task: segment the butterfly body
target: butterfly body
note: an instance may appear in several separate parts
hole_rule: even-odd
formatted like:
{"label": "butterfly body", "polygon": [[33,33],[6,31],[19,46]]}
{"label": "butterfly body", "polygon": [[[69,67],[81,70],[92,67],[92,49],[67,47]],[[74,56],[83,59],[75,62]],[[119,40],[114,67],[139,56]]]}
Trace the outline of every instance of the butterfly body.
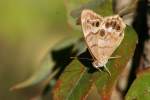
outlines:
{"label": "butterfly body", "polygon": [[126,26],[123,21],[119,15],[110,16],[106,17],[103,17],[90,10],[83,10],[81,14],[81,23],[84,35],[85,40],[88,48],[94,60],[93,63],[93,65],[95,68],[104,67],[106,68],[106,65],[108,61],[111,57],[112,54],[120,44],[122,41],[124,37],[124,30]]}

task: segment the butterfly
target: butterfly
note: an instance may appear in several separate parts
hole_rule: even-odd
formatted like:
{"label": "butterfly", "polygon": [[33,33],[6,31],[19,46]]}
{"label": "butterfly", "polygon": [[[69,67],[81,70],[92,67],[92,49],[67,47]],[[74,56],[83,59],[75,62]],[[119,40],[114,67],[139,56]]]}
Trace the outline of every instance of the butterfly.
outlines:
{"label": "butterfly", "polygon": [[93,64],[92,62],[93,67],[97,69],[102,68],[106,69],[106,70],[109,74],[111,77],[111,74],[106,65],[109,59],[116,58],[118,57],[111,57],[112,53],[115,51],[122,41],[124,37],[124,32],[126,25],[123,21],[121,17],[119,15],[115,15],[111,16],[103,17],[99,15],[93,11],[88,9],[84,9],[81,14],[81,24],[85,40],[87,46],[89,51],[92,56],[93,60]]}

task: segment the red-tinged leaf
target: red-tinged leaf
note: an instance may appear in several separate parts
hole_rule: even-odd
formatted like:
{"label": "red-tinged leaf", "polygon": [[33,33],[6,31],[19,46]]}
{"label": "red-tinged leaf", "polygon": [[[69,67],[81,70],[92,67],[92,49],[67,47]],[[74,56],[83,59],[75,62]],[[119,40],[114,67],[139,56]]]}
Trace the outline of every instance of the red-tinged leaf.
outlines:
{"label": "red-tinged leaf", "polygon": [[87,96],[86,95],[90,89],[91,86],[93,82],[93,80],[90,80],[92,76],[92,73],[90,73],[86,70],[88,69],[83,66],[85,65],[83,65],[76,59],[70,64],[69,64],[63,73],[60,77],[55,86],[53,92],[54,100],[67,100],[65,99],[72,100],[78,100],[83,99]]}

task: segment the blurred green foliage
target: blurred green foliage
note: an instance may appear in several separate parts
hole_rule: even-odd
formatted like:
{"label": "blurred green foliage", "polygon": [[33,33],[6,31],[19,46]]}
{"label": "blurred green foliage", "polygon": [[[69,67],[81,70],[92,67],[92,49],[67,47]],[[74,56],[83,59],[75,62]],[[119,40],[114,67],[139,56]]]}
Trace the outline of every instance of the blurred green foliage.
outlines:
{"label": "blurred green foliage", "polygon": [[138,73],[137,77],[131,86],[128,92],[127,91],[126,100],[149,100],[150,98],[150,69],[147,69],[143,71]]}
{"label": "blurred green foliage", "polygon": [[[22,100],[26,100],[28,96],[25,95],[27,94],[21,93],[22,94],[14,93],[9,91],[9,88],[16,83],[22,81],[28,77],[32,75],[35,70],[39,69],[41,61],[46,54],[50,51],[49,50],[57,41],[66,36],[71,35],[69,30],[70,30],[67,23],[65,6],[64,5],[64,1],[62,0],[57,1],[57,0],[53,1],[49,0],[1,0],[0,3],[0,58],[0,83],[1,81],[0,90],[0,98],[3,100]],[[51,66],[46,66],[49,67]]]}

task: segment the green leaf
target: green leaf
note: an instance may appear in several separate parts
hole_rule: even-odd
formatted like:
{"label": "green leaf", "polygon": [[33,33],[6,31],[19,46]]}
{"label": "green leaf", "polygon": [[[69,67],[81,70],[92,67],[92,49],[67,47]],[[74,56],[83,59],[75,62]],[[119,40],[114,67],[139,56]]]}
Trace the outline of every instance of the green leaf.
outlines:
{"label": "green leaf", "polygon": [[146,69],[146,70],[140,73],[140,75],[138,75],[136,79],[135,79],[128,92],[126,96],[126,99],[124,100],[149,100],[150,98],[150,69]]}
{"label": "green leaf", "polygon": [[[110,93],[112,87],[116,80],[118,75],[122,72],[123,69],[126,65],[129,60],[132,56],[136,45],[137,39],[136,33],[135,32],[132,28],[127,26],[125,32],[125,36],[123,41],[119,47],[115,52],[113,55],[113,56],[118,55],[122,58],[110,60],[107,65],[112,75],[111,78],[109,78],[107,73],[105,72],[100,72],[94,69],[92,65],[91,66],[91,61],[78,61],[77,59],[75,60],[70,64],[69,64],[65,70],[59,78],[55,87],[53,91],[54,99],[63,100],[67,100],[65,99],[72,100],[79,100],[85,98],[87,96],[92,84],[96,83],[96,85],[101,95],[103,93],[101,92],[106,92]],[[104,96],[108,95],[108,96],[110,95],[106,94],[102,96]],[[89,55],[89,53],[85,55]]]}
{"label": "green leaf", "polygon": [[77,36],[71,36],[67,37],[60,41],[54,46],[56,47],[53,47],[52,51],[60,51],[58,50],[62,51],[61,50],[72,46],[76,44],[80,37],[76,35]]}
{"label": "green leaf", "polygon": [[53,69],[54,63],[50,62],[51,61],[48,55],[46,58],[45,56],[45,58],[42,62],[40,68],[28,79],[22,82],[17,84],[10,88],[10,90],[14,91],[19,90],[33,86],[34,86],[40,83],[45,80],[49,77],[49,74],[50,76],[52,72],[51,71],[52,67]]}
{"label": "green leaf", "polygon": [[[83,97],[85,97],[82,95],[87,93],[91,86],[92,81],[88,80],[92,77],[92,74],[87,72],[85,67],[77,60],[75,60],[68,66],[67,67],[57,82],[53,92],[54,98],[54,100],[67,100],[65,99],[72,100],[79,100]],[[87,88],[88,86],[89,88]]]}
{"label": "green leaf", "polygon": [[[10,90],[19,90],[33,86],[34,86],[42,82],[50,77],[54,76],[58,71],[57,69],[57,71],[53,73],[52,70],[54,66],[56,66],[55,62],[58,63],[63,63],[63,64],[67,62],[63,60],[64,58],[64,57],[68,60],[69,59],[70,61],[71,54],[76,53],[74,52],[78,52],[79,54],[85,51],[85,46],[83,46],[83,40],[82,43],[79,36],[73,37],[72,36],[67,38],[66,38],[61,41],[53,47],[52,51],[51,49],[52,55],[52,61],[51,58],[50,59],[49,55],[42,60],[40,67],[30,78],[20,83],[17,83],[19,84],[13,86]],[[60,57],[60,55],[66,55],[66,58],[65,56]],[[58,67],[63,67],[62,65]],[[70,62],[69,60],[68,64]]]}

